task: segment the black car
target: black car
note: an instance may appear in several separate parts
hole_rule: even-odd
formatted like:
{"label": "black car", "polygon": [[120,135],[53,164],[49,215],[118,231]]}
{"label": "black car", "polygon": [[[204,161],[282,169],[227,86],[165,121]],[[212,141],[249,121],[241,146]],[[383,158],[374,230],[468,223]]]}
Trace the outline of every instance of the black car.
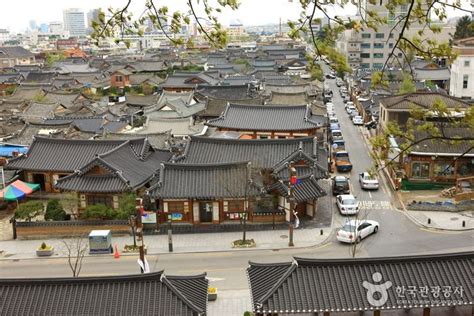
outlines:
{"label": "black car", "polygon": [[336,176],[332,178],[333,182],[333,195],[335,196],[337,195],[350,194],[350,191],[349,180],[347,177],[343,176]]}

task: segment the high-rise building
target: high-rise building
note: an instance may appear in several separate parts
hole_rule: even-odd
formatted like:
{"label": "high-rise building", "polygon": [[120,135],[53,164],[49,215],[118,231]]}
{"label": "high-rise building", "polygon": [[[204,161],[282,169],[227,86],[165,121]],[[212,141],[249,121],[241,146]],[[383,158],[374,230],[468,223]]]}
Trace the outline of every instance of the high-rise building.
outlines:
{"label": "high-rise building", "polygon": [[97,20],[99,15],[100,9],[91,9],[87,14],[87,33],[90,34],[93,32],[92,25],[92,21]]}
{"label": "high-rise building", "polygon": [[63,15],[64,29],[69,32],[71,36],[78,37],[85,36],[86,34],[85,21],[85,17],[84,12],[77,8],[68,9],[63,11]]}
{"label": "high-rise building", "polygon": [[451,65],[451,70],[450,87],[449,91],[450,95],[461,98],[474,99],[474,37],[468,37],[470,38],[460,39],[454,42],[453,49],[458,55],[458,56]]}
{"label": "high-rise building", "polygon": [[64,30],[63,28],[63,24],[61,22],[57,21],[53,22],[50,22],[49,25],[49,32],[53,34],[62,34]]}
{"label": "high-rise building", "polygon": [[37,24],[35,20],[30,20],[29,22],[29,26],[30,30],[36,30],[37,28]]}

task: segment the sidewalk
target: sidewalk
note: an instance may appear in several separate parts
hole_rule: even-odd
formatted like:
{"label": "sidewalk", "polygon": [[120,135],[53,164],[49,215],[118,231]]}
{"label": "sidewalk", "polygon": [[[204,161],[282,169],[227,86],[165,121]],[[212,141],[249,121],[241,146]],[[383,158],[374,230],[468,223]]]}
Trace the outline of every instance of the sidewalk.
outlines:
{"label": "sidewalk", "polygon": [[[231,248],[231,242],[242,238],[242,232],[220,233],[184,234],[173,235],[173,253],[182,253],[210,252],[231,251],[242,251],[256,249],[281,249],[288,248],[288,230],[272,230],[268,231],[247,232],[247,239],[254,239],[257,245],[253,248]],[[43,241],[55,248],[55,253],[52,257],[63,257],[67,255],[66,249],[63,243],[63,239],[51,239],[47,240],[13,240],[0,242],[0,249],[3,253],[0,258],[19,259],[36,258],[35,251]],[[323,230],[323,235],[320,234],[320,228],[309,228],[295,229],[294,234],[294,239],[295,247],[310,247],[324,242],[330,235],[331,231],[330,226]],[[145,245],[147,246],[149,254],[157,254],[168,253],[168,235],[144,236]],[[120,252],[124,247],[125,244],[133,244],[133,238],[130,236],[112,237],[112,244],[117,246]]]}

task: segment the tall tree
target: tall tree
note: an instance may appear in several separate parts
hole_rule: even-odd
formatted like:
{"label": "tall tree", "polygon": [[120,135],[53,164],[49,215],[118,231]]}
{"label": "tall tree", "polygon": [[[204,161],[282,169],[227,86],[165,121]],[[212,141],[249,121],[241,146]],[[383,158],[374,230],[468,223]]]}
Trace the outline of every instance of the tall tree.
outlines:
{"label": "tall tree", "polygon": [[469,37],[474,36],[474,21],[467,15],[460,18],[457,23],[455,32],[453,36],[454,39],[461,39]]}

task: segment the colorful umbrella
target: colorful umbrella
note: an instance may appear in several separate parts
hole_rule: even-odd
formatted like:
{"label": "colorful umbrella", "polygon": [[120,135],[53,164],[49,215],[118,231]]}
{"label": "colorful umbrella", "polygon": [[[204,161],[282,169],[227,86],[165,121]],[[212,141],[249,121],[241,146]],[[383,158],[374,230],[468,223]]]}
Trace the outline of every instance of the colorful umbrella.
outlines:
{"label": "colorful umbrella", "polygon": [[27,183],[20,180],[16,180],[4,189],[0,191],[0,199],[7,201],[15,201],[20,200],[24,198],[35,190],[40,188],[40,184]]}

